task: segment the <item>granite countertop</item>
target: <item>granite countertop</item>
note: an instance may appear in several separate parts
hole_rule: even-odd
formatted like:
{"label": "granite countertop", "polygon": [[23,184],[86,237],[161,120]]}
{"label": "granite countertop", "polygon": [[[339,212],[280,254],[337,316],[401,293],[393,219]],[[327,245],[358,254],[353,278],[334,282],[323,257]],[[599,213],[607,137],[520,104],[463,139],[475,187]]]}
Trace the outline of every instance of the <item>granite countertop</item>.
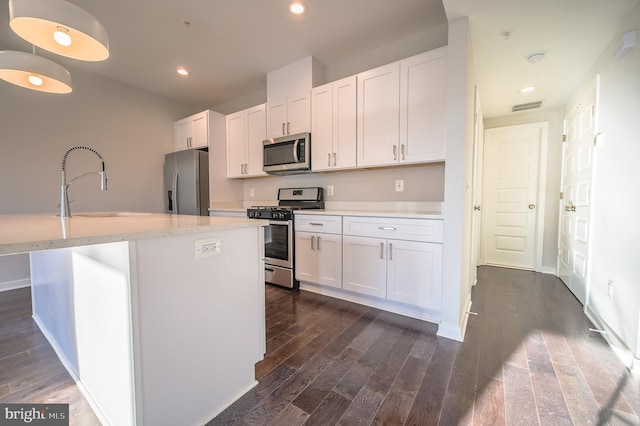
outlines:
{"label": "granite countertop", "polygon": [[0,255],[20,253],[50,249],[143,239],[164,237],[250,227],[262,226],[267,221],[241,218],[138,213],[115,212],[76,214],[69,218],[62,219],[58,216],[46,214],[0,215]]}

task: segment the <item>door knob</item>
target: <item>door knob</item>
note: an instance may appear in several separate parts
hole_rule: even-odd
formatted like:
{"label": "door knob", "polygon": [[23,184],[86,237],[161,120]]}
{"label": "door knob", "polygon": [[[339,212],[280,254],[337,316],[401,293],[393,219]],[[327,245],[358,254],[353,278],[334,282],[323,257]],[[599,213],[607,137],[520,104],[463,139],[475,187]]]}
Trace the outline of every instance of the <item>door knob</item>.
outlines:
{"label": "door knob", "polygon": [[477,205],[475,206],[474,207],[474,211],[480,211],[481,209],[482,208],[478,205]]}
{"label": "door knob", "polygon": [[536,205],[535,207],[535,204],[530,204],[529,203],[528,208],[531,210],[535,209]]}

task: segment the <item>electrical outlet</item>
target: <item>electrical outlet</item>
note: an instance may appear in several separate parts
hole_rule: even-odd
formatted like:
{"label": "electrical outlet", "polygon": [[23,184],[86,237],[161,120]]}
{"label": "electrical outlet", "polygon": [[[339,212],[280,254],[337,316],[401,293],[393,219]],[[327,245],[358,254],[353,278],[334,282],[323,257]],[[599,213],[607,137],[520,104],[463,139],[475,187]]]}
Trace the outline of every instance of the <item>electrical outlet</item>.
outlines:
{"label": "electrical outlet", "polygon": [[327,188],[327,195],[329,196],[333,196],[334,194],[334,186],[332,185],[328,185]]}
{"label": "electrical outlet", "polygon": [[404,181],[402,180],[396,180],[395,183],[395,191],[398,192],[403,192],[404,190]]}
{"label": "electrical outlet", "polygon": [[608,281],[608,297],[612,299],[613,297],[613,282],[610,278]]}
{"label": "electrical outlet", "polygon": [[250,188],[249,195],[249,196],[253,198],[255,195],[255,190],[254,188]]}
{"label": "electrical outlet", "polygon": [[200,259],[202,258],[216,256],[221,254],[221,242],[220,238],[211,238],[207,239],[197,240],[195,243],[195,259]]}

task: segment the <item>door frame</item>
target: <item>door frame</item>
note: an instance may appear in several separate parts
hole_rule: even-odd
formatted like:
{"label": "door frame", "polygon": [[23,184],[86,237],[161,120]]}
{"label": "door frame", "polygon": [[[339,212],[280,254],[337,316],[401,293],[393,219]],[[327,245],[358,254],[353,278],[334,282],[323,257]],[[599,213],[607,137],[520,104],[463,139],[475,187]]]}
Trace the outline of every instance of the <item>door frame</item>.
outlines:
{"label": "door frame", "polygon": [[471,187],[472,191],[471,234],[470,259],[470,287],[477,285],[477,267],[480,263],[482,218],[481,204],[482,200],[482,170],[484,153],[483,149],[484,129],[483,118],[477,84],[474,89],[474,130],[473,149],[472,172],[472,183]]}
{"label": "door frame", "polygon": [[[544,236],[546,201],[546,191],[549,127],[548,121],[530,123],[489,128],[485,128],[483,141],[485,145],[491,134],[500,132],[510,129],[519,129],[526,130],[532,128],[540,128],[540,144],[538,154],[538,178],[536,191],[537,197],[536,211],[534,261],[534,272],[543,272],[542,259],[543,261]],[[484,241],[486,237],[481,227],[480,264],[486,264],[484,249]],[[482,178],[482,205],[487,206],[485,196],[489,190],[486,186],[486,179]],[[487,159],[483,157],[483,164],[486,164]],[[485,148],[484,153],[486,157],[487,150]]]}

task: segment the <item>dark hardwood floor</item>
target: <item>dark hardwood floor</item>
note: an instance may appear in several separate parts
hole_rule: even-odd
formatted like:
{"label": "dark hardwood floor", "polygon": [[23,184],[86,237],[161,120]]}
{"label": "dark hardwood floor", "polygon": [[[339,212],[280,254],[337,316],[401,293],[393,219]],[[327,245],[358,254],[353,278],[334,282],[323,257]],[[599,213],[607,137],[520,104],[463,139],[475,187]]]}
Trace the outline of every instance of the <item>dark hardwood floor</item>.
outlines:
{"label": "dark hardwood floor", "polygon": [[[588,332],[590,324],[582,312],[582,307],[558,279],[548,275],[498,268],[480,267],[478,284],[473,290],[473,310],[478,316],[470,316],[465,342],[461,343],[435,336],[437,325],[306,292],[292,292],[267,285],[267,357],[255,367],[259,384],[208,424],[295,425],[371,424],[392,425],[497,425],[502,424],[585,425],[589,424],[640,425],[640,379],[629,373],[599,335]],[[0,402],[70,402],[71,425],[95,425],[99,422],[31,318],[29,288],[0,293]]]}
{"label": "dark hardwood floor", "polygon": [[267,286],[267,357],[256,366],[257,386],[208,424],[213,425],[349,425],[353,424],[398,425],[535,425],[640,424],[640,378],[630,375],[599,334],[589,333],[590,323],[583,314],[581,305],[558,279],[553,276],[500,268],[480,267],[478,285],[473,290],[473,311],[479,315],[470,317],[465,342],[459,343],[436,336],[436,325],[306,292],[292,292]]}
{"label": "dark hardwood floor", "polygon": [[85,426],[101,425],[99,421],[83,396],[32,318],[30,287],[0,293],[0,403],[69,403],[70,425]]}

